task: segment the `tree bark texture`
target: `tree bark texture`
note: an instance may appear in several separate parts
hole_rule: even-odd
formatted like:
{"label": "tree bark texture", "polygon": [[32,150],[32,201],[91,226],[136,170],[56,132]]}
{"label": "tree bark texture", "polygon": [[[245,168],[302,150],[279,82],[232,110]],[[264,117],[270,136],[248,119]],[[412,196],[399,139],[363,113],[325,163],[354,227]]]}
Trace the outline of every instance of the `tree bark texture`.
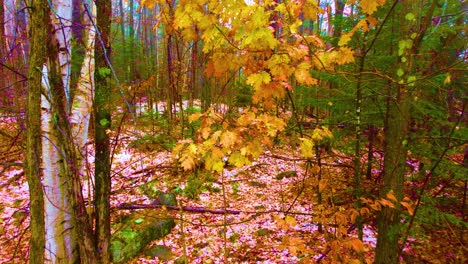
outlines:
{"label": "tree bark texture", "polygon": [[[47,62],[42,68],[44,93],[42,99],[42,126],[44,138],[42,151],[44,174],[46,237],[46,261],[57,263],[94,263],[97,259],[92,227],[86,208],[81,185],[81,168],[84,143],[87,139],[87,132],[89,120],[91,87],[92,81],[88,72],[94,70],[92,54],[87,48],[80,73],[78,79],[74,97],[70,95],[71,43],[72,0],[47,2],[49,7],[48,20],[38,25],[46,28],[49,38],[41,44],[47,48]],[[93,37],[91,43],[88,38],[88,47],[92,45]]]}
{"label": "tree bark texture", "polygon": [[[41,117],[40,115],[41,107],[42,67],[46,61],[46,48],[44,44],[47,40],[47,27],[41,26],[48,23],[48,5],[47,0],[37,0],[31,2],[31,15],[30,40],[31,46],[28,75],[28,99],[26,124],[27,128],[26,132],[27,136],[26,151],[26,175],[29,188],[30,206],[30,230],[31,236],[30,240],[29,255],[30,263],[44,263],[45,235],[45,226],[44,199],[41,178],[41,136]],[[3,49],[3,41],[1,48]]]}
{"label": "tree bark texture", "polygon": [[95,133],[95,194],[94,192],[95,220],[96,225],[95,232],[95,239],[98,251],[103,263],[109,263],[112,258],[109,251],[110,245],[110,206],[109,201],[110,197],[111,185],[110,168],[111,170],[109,136],[107,131],[111,126],[111,121],[110,106],[109,102],[111,93],[110,78],[110,74],[103,74],[102,69],[108,69],[107,61],[111,52],[109,39],[111,20],[111,0],[96,1],[97,23],[98,34],[96,35],[95,56],[95,61],[98,71],[95,71],[95,95],[94,99]]}

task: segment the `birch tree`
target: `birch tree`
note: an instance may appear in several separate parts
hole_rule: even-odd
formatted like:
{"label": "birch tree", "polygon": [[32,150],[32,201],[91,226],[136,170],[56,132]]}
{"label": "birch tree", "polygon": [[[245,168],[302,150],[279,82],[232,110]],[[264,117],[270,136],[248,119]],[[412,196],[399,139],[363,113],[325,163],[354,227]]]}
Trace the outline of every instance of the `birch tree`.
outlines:
{"label": "birch tree", "polygon": [[[94,65],[94,31],[88,27],[86,31],[88,35],[85,55],[78,80],[77,89],[73,99],[70,92],[71,42],[72,0],[68,1],[53,1],[50,5],[45,2],[42,7],[48,15],[43,18],[41,23],[33,24],[32,28],[43,27],[49,33],[46,40],[35,44],[44,46],[47,51],[47,58],[42,65],[35,69],[41,69],[43,94],[41,100],[42,153],[43,185],[45,201],[44,205],[45,237],[45,260],[49,262],[73,262],[80,261],[84,263],[94,262],[97,258],[93,237],[91,222],[87,213],[81,183],[81,161],[84,154],[84,146],[86,141],[91,108]],[[32,18],[36,10],[31,10]],[[32,222],[39,221],[39,219],[32,219]]]}

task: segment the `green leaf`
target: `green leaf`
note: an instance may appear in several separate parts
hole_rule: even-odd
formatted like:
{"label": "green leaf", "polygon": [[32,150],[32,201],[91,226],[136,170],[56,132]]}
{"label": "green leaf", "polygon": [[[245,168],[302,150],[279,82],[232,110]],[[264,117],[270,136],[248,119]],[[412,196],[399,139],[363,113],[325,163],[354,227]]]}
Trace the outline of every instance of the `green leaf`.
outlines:
{"label": "green leaf", "polygon": [[404,70],[400,68],[397,70],[397,76],[399,77],[403,76],[404,72]]}
{"label": "green leaf", "polygon": [[408,81],[408,86],[415,86],[416,76],[411,75],[413,76],[408,76],[408,80],[407,83]]}
{"label": "green leaf", "polygon": [[110,75],[111,72],[109,68],[105,67],[100,67],[98,70],[99,76],[103,78],[104,78]]}
{"label": "green leaf", "polygon": [[409,21],[413,21],[415,19],[415,15],[412,13],[407,13],[405,17],[405,19]]}
{"label": "green leaf", "polygon": [[103,120],[102,118],[99,122],[101,126],[105,127],[109,125],[109,121],[105,118]]}
{"label": "green leaf", "polygon": [[137,224],[138,224],[142,223],[144,220],[140,218],[133,221]]}

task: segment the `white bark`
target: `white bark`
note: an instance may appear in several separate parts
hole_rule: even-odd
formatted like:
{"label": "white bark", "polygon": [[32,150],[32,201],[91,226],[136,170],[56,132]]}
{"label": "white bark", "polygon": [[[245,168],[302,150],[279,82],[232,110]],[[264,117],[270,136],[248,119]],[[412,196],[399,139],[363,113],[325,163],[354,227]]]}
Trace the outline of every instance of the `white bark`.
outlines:
{"label": "white bark", "polygon": [[[44,175],[43,181],[45,196],[46,249],[46,262],[51,263],[57,263],[68,262],[73,259],[72,252],[74,246],[70,216],[71,210],[67,201],[66,178],[60,175],[60,151],[58,142],[54,136],[54,113],[49,102],[50,98],[42,97],[41,101],[42,111],[41,116],[44,139],[42,148]],[[66,102],[71,107],[70,120],[74,142],[80,157],[85,157],[85,144],[87,140],[90,115],[92,110],[94,61],[94,30],[89,30],[88,38],[85,56],[81,71],[73,104]],[[51,18],[55,32],[55,37],[59,45],[59,62],[63,85],[69,102],[70,98],[71,41],[72,0],[56,0],[52,1],[53,7]],[[45,91],[49,91],[48,78],[48,65],[45,65],[43,71],[43,84]],[[89,23],[89,29],[93,26]]]}
{"label": "white bark", "polygon": [[[85,15],[85,21],[89,21],[88,29],[86,30],[88,39],[87,42],[83,64],[80,73],[71,112],[72,131],[78,147],[80,148],[80,152],[84,158],[85,153],[83,152],[88,136],[89,121],[91,116],[92,108],[94,85],[94,71],[95,67],[94,60],[95,31],[92,27],[89,17]],[[95,12],[94,4],[92,4],[93,10],[93,20],[95,16],[94,12]]]}
{"label": "white bark", "polygon": [[[41,124],[44,137],[42,141],[42,155],[43,169],[44,176],[43,181],[45,200],[45,213],[46,241],[45,260],[51,263],[55,263],[71,259],[71,254],[72,250],[71,241],[70,224],[68,220],[70,219],[66,205],[65,192],[63,178],[59,176],[59,151],[57,141],[53,134],[53,111],[49,102],[50,98],[47,98],[43,95],[41,99],[41,106],[42,110],[41,117]],[[48,76],[48,71],[46,65],[43,70],[43,84],[46,91],[48,91],[50,86],[47,80]]]}

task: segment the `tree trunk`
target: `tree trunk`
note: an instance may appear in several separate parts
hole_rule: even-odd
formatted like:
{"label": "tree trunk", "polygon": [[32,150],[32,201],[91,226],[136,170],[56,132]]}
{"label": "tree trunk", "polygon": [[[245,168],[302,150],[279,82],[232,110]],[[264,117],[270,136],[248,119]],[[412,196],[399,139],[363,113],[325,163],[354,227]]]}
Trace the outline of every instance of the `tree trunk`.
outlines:
{"label": "tree trunk", "polygon": [[[41,86],[42,80],[41,69],[46,61],[46,51],[44,43],[46,43],[48,34],[47,27],[43,26],[48,20],[48,5],[47,0],[38,0],[31,3],[32,10],[30,19],[31,23],[30,32],[31,49],[30,53],[28,77],[28,99],[26,124],[27,128],[26,132],[27,136],[26,151],[26,175],[29,187],[30,207],[30,232],[31,234],[29,252],[29,257],[30,263],[44,263],[45,236],[44,201],[43,191],[41,181],[41,137],[37,137],[41,134]],[[2,49],[4,44],[2,40]]]}
{"label": "tree trunk", "polygon": [[[5,24],[4,5],[4,1],[2,0],[0,2],[0,59],[1,59],[5,58],[6,54],[5,43],[6,43],[5,30]],[[1,91],[5,88],[6,84],[4,72],[4,68],[1,64],[0,67],[0,91]],[[6,92],[4,96],[2,93],[2,99],[5,103],[6,96]]]}
{"label": "tree trunk", "polygon": [[136,61],[134,49],[135,51],[135,37],[134,16],[134,0],[129,0],[129,8],[130,6],[129,15],[129,45],[128,50],[129,54],[127,59],[129,76],[128,79],[129,82],[133,81],[135,77],[135,59]]}
{"label": "tree trunk", "polygon": [[[408,120],[409,100],[406,86],[402,85],[391,85],[387,107],[387,114],[385,128],[385,144],[384,149],[385,153],[384,162],[383,182],[380,192],[380,197],[385,198],[389,192],[393,192],[398,201],[401,201],[403,196],[404,177],[406,156],[406,140],[408,129]],[[397,203],[394,208],[386,207],[383,208],[378,218],[378,232],[376,252],[375,263],[389,264],[392,263],[398,263],[398,257],[399,249],[398,245],[400,222],[400,205]]]}
{"label": "tree trunk", "polygon": [[[110,129],[111,125],[111,119],[109,99],[111,94],[110,78],[110,74],[104,74],[99,70],[95,72],[95,95],[94,99],[95,133],[95,198],[94,202],[95,210],[95,218],[96,228],[95,233],[96,245],[101,257],[102,263],[110,263],[111,259],[109,250],[110,244],[110,204],[109,204],[111,185],[110,171],[111,167],[110,162],[110,153],[109,136],[106,130]],[[96,67],[99,69],[107,69],[107,62],[111,53],[109,36],[110,34],[111,4],[111,0],[104,0],[96,2],[97,17],[96,22],[99,33],[96,39],[95,51]]]}
{"label": "tree trunk", "polygon": [[[55,34],[49,34],[49,39],[42,44],[46,46],[48,53],[48,62],[43,68],[43,84],[46,92],[42,99],[42,120],[44,137],[43,144],[43,156],[46,222],[46,255],[47,261],[62,263],[76,262],[89,263],[94,263],[97,258],[93,237],[93,231],[86,208],[82,191],[80,171],[84,145],[87,139],[87,132],[89,120],[91,86],[92,82],[89,71],[94,69],[92,59],[92,51],[86,50],[83,67],[78,80],[74,104],[71,103],[70,89],[70,80],[71,54],[70,47],[72,12],[72,1],[52,2],[55,12],[49,12],[47,23],[40,23],[50,32],[55,32]],[[92,46],[92,40],[88,39],[88,46]]]}
{"label": "tree trunk", "polygon": [[389,85],[385,126],[385,134],[383,182],[380,191],[380,198],[386,198],[389,193],[393,193],[397,200],[392,208],[387,206],[383,208],[378,217],[378,232],[376,250],[375,263],[389,264],[392,263],[399,263],[399,253],[401,252],[398,244],[400,235],[401,224],[400,220],[401,208],[400,203],[403,197],[404,185],[404,176],[406,163],[407,147],[408,142],[407,137],[409,129],[410,111],[411,100],[416,78],[416,62],[415,58],[419,52],[419,48],[428,26],[431,22],[433,12],[438,1],[433,0],[427,14],[421,15],[421,4],[419,0],[408,1],[402,2],[400,8],[396,13],[396,17],[404,18],[407,14],[411,13],[416,18],[412,20],[400,21],[400,42],[412,43],[407,47],[398,46],[398,51],[397,76],[398,83],[393,83]]}
{"label": "tree trunk", "polygon": [[334,20],[333,39],[333,46],[337,46],[340,37],[342,32],[343,24],[343,14],[345,5],[345,1],[341,0],[336,0],[334,1],[335,5],[335,15]]}
{"label": "tree trunk", "polygon": [[[51,83],[51,63],[64,66],[57,71],[65,73],[63,80],[60,77],[61,88],[68,87],[68,72],[69,60],[67,57],[68,53],[70,29],[60,26],[58,18],[52,15],[49,6],[48,11],[49,18],[46,23],[42,23],[42,26],[47,28],[49,32],[56,32],[56,35],[49,34],[48,40],[42,44],[47,47],[48,57],[47,65],[43,69],[43,85],[48,93],[42,96],[42,128],[45,136],[42,145],[42,151],[44,174],[45,214],[46,236],[46,260],[61,263],[69,260],[76,261],[79,255],[72,253],[75,246],[73,243],[71,228],[72,228],[69,201],[67,198],[66,178],[60,170],[60,164],[64,161],[59,157],[60,147],[55,124],[57,120],[57,109],[53,109],[51,92],[55,83]],[[53,7],[61,18],[71,20],[71,12],[66,12],[65,8],[54,5]],[[62,49],[62,53],[60,57],[60,62],[53,62],[57,59],[58,54],[53,54],[56,49]],[[57,42],[58,47],[53,47],[52,42]],[[57,36],[62,41],[56,40]]]}

